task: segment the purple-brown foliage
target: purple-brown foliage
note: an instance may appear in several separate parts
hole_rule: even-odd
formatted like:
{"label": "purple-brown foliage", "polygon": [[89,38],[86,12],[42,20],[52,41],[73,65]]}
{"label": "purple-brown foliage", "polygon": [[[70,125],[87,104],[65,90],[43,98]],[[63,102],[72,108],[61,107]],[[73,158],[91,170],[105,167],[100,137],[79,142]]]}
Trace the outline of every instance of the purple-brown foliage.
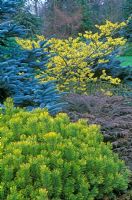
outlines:
{"label": "purple-brown foliage", "polygon": [[86,96],[88,95],[71,94],[65,97],[65,98],[68,103],[69,103],[69,106],[66,111],[69,115],[71,119],[71,120],[75,121],[81,118],[88,120],[88,123],[99,124],[101,125],[101,130],[104,135],[104,140],[107,141],[111,141],[113,145],[114,150],[119,153],[119,154],[127,163],[130,167],[132,170],[132,103],[131,99],[126,98],[119,96],[105,96],[100,94],[93,96],[95,95]]}

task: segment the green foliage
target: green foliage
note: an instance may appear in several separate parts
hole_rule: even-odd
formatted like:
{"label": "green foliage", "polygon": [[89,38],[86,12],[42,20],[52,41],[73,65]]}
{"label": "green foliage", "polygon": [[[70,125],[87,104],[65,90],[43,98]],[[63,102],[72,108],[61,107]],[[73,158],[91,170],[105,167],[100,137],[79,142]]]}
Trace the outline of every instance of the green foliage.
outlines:
{"label": "green foliage", "polygon": [[121,62],[121,65],[124,66],[128,66],[132,67],[132,56],[122,56],[118,57]]}
{"label": "green foliage", "polygon": [[125,46],[122,50],[121,54],[124,56],[132,56],[132,14],[131,14],[128,19],[127,21],[127,25],[123,31],[123,34],[124,36],[127,40],[127,42]]}
{"label": "green foliage", "polygon": [[[81,7],[83,12],[82,13],[82,20],[81,24],[80,31],[83,32],[86,30],[91,30],[95,31],[96,30],[95,25],[97,23],[97,20],[95,24],[95,22],[92,17],[93,11],[90,7],[89,3],[86,1],[82,0],[78,0],[79,5],[80,3],[80,7]],[[93,18],[96,19],[98,18]]]}
{"label": "green foliage", "polygon": [[36,33],[37,34],[40,34],[40,29],[41,25],[40,27],[41,22],[40,18],[35,16],[35,15],[32,14],[27,10],[20,9],[20,10],[14,18],[14,21],[20,25],[22,25],[26,28],[27,32],[26,36],[29,37],[34,37]]}
{"label": "green foliage", "polygon": [[127,19],[132,13],[132,1],[131,0],[127,0],[125,1],[124,10],[124,17]]}
{"label": "green foliage", "polygon": [[0,113],[0,135],[1,139],[0,148],[1,161],[0,180],[0,200],[30,200],[28,199],[37,200],[62,200],[86,200],[103,199],[105,195],[109,196],[112,195],[113,191],[126,189],[128,184],[128,177],[129,173],[124,164],[124,162],[119,160],[117,155],[112,152],[110,144],[105,144],[103,141],[103,137],[100,133],[98,125],[89,125],[88,127],[86,122],[81,120],[75,123],[70,123],[69,119],[66,114],[63,113],[59,114],[54,118],[49,115],[44,109],[36,109],[31,112],[21,109],[13,107],[13,103],[11,99],[7,99],[5,105],[6,109]]}
{"label": "green foliage", "polygon": [[[132,14],[131,14],[128,19],[127,21],[126,34],[127,35],[125,35],[128,40],[128,45],[130,42],[131,45],[132,40]],[[129,46],[131,46],[131,56],[132,54],[132,45]]]}
{"label": "green foliage", "polygon": [[[123,56],[127,56],[127,57],[131,59],[132,57],[132,43],[128,43],[126,46],[125,50],[124,48]],[[132,60],[131,63],[129,65],[131,64],[132,66]],[[130,57],[128,57],[128,56],[129,56]]]}

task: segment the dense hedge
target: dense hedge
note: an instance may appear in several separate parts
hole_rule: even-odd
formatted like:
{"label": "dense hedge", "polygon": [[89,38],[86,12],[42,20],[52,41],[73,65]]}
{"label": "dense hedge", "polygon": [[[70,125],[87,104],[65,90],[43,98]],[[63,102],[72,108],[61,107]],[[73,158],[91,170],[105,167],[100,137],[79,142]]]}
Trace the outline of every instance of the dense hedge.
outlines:
{"label": "dense hedge", "polygon": [[70,123],[66,114],[59,114],[54,118],[49,115],[44,109],[37,109],[30,112],[17,108],[13,108],[13,104],[10,99],[5,103],[6,109],[0,113],[0,134],[1,138],[0,153],[1,158],[0,183],[0,200],[30,200],[28,199],[36,200],[47,200],[51,199],[58,200],[87,200],[102,199],[106,196],[112,195],[113,191],[126,189],[128,184],[128,171],[125,166],[123,161],[120,161],[117,156],[112,151],[110,145],[103,143],[103,138],[99,131],[99,127],[96,125],[86,125],[85,121],[79,121],[75,123]]}

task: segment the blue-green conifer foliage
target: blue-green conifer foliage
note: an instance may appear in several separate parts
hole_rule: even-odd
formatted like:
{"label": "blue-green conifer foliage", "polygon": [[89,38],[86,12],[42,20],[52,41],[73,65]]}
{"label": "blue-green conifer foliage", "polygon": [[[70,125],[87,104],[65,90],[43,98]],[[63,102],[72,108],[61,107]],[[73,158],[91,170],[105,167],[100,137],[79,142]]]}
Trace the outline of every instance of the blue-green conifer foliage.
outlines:
{"label": "blue-green conifer foliage", "polygon": [[36,78],[37,73],[40,73],[41,69],[45,72],[46,77],[46,66],[50,57],[51,57],[50,53],[45,50],[47,47],[47,41],[40,42],[40,48],[33,48],[33,50],[24,50],[19,47],[15,42],[15,37],[23,37],[26,32],[24,27],[16,25],[13,20],[13,16],[17,13],[17,9],[22,1],[18,0],[12,0],[8,1],[4,0],[0,0],[0,103],[3,104],[4,100],[8,97],[12,97],[16,106],[25,107],[31,109],[36,107],[40,107],[47,108],[51,113],[55,113],[61,110],[62,104],[60,102],[61,96],[56,89],[54,83],[50,82],[42,83],[40,79]]}

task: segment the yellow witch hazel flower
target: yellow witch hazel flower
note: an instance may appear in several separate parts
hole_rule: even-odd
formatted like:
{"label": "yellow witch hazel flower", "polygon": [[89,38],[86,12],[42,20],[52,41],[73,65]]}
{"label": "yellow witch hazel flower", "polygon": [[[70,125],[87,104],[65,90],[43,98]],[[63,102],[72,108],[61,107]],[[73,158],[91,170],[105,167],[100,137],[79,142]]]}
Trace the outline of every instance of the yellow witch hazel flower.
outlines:
{"label": "yellow witch hazel flower", "polygon": [[118,78],[112,78],[111,76],[110,80],[110,84],[111,83],[115,85],[119,85],[121,82],[122,81]]}
{"label": "yellow witch hazel flower", "polygon": [[100,90],[104,95],[109,96],[113,96],[113,93],[110,91],[106,91],[103,89]]}
{"label": "yellow witch hazel flower", "polygon": [[33,40],[25,39],[16,38],[16,42],[23,48],[29,50],[33,49],[33,44],[35,48],[38,48],[39,46],[39,41],[37,41],[37,42]]}
{"label": "yellow witch hazel flower", "polygon": [[102,70],[102,76],[101,74],[100,79],[108,81],[112,84],[115,85],[119,85],[121,82],[122,81],[118,78],[114,78],[111,76],[109,76],[107,75],[105,70]]}
{"label": "yellow witch hazel flower", "polygon": [[[122,37],[116,37],[118,38],[113,37],[113,32],[117,31],[121,28],[127,24],[123,23],[113,23],[109,21],[105,21],[107,22],[103,25],[95,25],[99,29],[99,33],[92,33],[91,31],[87,31],[83,34],[81,33],[75,38],[61,39],[51,38],[48,42],[50,45],[50,52],[55,54],[55,56],[50,58],[48,65],[47,73],[47,77],[43,79],[43,83],[50,80],[55,80],[57,84],[57,88],[60,90],[65,91],[82,92],[80,91],[86,92],[89,81],[97,81],[97,79],[92,72],[91,67],[95,64],[97,64],[96,61],[98,58],[98,63],[106,63],[110,60],[104,59],[104,57],[110,54],[116,47],[125,45],[126,40]],[[41,40],[45,40],[45,37],[40,35],[36,35],[37,40],[33,40],[16,38],[17,43],[26,49],[32,49],[32,43],[35,47],[39,47],[39,43]],[[120,83],[120,79],[109,76],[104,72],[103,72],[100,78],[101,80],[105,80],[113,84],[117,85]],[[103,43],[103,39],[105,39]],[[87,42],[85,42],[88,41],[88,45]]]}
{"label": "yellow witch hazel flower", "polygon": [[105,95],[109,96],[113,96],[113,93],[111,91],[107,91],[106,93],[105,91]]}

